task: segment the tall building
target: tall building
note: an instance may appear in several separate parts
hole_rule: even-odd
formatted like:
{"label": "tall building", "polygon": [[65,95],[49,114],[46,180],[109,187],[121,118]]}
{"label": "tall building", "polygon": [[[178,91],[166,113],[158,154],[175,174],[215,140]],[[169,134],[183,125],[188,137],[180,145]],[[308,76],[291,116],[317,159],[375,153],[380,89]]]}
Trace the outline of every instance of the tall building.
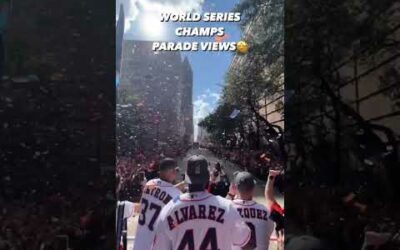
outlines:
{"label": "tall building", "polygon": [[184,140],[187,142],[191,142],[194,140],[193,136],[194,132],[193,115],[193,102],[192,98],[193,94],[193,72],[189,61],[186,56],[183,62],[183,81],[182,98],[183,102],[181,106],[183,118],[184,128]]}
{"label": "tall building", "polygon": [[138,136],[137,140],[145,147],[154,147],[154,142],[161,144],[177,145],[190,143],[193,139],[193,111],[192,100],[193,74],[190,63],[187,58],[182,59],[180,52],[154,52],[152,49],[152,42],[148,41],[126,40],[123,42],[121,68],[121,79],[118,88],[118,103],[123,104],[129,101],[126,97],[133,98],[143,114],[143,131]]}
{"label": "tall building", "polygon": [[125,20],[124,7],[122,3],[120,6],[119,15],[116,28],[116,71],[119,72],[120,70],[121,63],[122,49],[123,40],[125,25]]}
{"label": "tall building", "polygon": [[201,144],[204,145],[210,142],[209,135],[209,134],[206,129],[200,126],[198,128],[198,134],[196,139],[196,143],[197,142]]}

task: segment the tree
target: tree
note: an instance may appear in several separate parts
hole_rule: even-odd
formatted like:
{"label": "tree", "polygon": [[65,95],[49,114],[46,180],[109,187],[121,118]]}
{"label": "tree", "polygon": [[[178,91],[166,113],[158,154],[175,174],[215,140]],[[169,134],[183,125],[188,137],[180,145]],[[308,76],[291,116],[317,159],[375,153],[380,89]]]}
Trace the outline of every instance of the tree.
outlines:
{"label": "tree", "polygon": [[[383,1],[378,4],[374,1],[326,1],[319,3],[310,0],[304,3],[294,3],[288,4],[288,13],[287,36],[294,39],[287,39],[286,50],[290,52],[286,58],[287,68],[286,77],[287,87],[297,92],[291,102],[287,104],[287,112],[288,122],[301,121],[312,114],[317,115],[323,113],[323,117],[319,125],[326,128],[327,124],[331,124],[336,132],[335,138],[329,138],[330,128],[324,129],[326,134],[320,136],[323,141],[330,140],[336,144],[336,160],[337,164],[336,181],[339,180],[341,162],[340,158],[342,154],[340,147],[346,144],[355,146],[351,150],[361,156],[359,145],[349,142],[357,140],[353,135],[361,129],[364,138],[369,138],[366,146],[372,151],[384,153],[387,144],[376,134],[383,132],[394,149],[397,145],[394,133],[383,126],[366,121],[357,111],[342,100],[339,93],[341,84],[345,81],[338,69],[340,64],[352,55],[371,63],[376,63],[375,56],[388,48],[385,44],[386,38],[391,29],[389,16],[385,12],[391,5],[392,1]],[[301,129],[290,134],[304,134],[304,130],[310,130],[310,121],[300,123],[290,127]],[[296,143],[298,148],[309,147],[303,144],[307,140],[300,135]],[[345,124],[356,124],[349,130],[340,129]],[[294,19],[295,13],[302,11],[302,16]],[[307,153],[308,149],[300,149],[301,152]],[[319,147],[315,143],[313,147]]]}
{"label": "tree", "polygon": [[[250,52],[246,55],[237,55],[231,68],[226,77],[226,84],[223,89],[223,93],[220,104],[216,111],[204,120],[201,124],[210,132],[218,131],[214,138],[217,141],[221,141],[220,134],[228,126],[236,126],[234,130],[241,132],[242,138],[251,139],[256,139],[256,148],[261,147],[261,140],[263,137],[265,142],[273,141],[277,141],[281,152],[283,153],[283,142],[282,138],[283,132],[282,128],[269,122],[267,118],[260,112],[261,108],[260,99],[267,97],[272,98],[278,94],[283,95],[283,12],[284,2],[281,0],[245,0],[236,5],[235,11],[242,12],[242,18],[241,27],[244,38],[250,45]],[[218,116],[223,116],[228,117],[235,107],[240,110],[240,118],[236,118],[234,123]],[[221,112],[229,107],[225,113]],[[233,129],[228,129],[229,133]],[[280,158],[285,154],[280,154]]]}
{"label": "tree", "polygon": [[247,40],[251,47],[250,53],[246,55],[242,55],[241,62],[230,70],[227,75],[226,85],[224,91],[223,100],[233,105],[239,106],[243,113],[248,114],[251,118],[249,122],[254,123],[258,141],[262,137],[266,137],[267,140],[277,140],[283,154],[283,140],[282,142],[283,129],[279,126],[272,124],[268,120],[260,111],[261,110],[260,99],[266,97],[273,100],[277,95],[283,95],[283,10],[284,2],[280,0],[260,0],[254,1],[246,0],[241,2],[236,7],[236,11],[242,12],[242,20],[241,27],[244,34],[244,39]]}
{"label": "tree", "polygon": [[246,135],[243,126],[243,116],[239,116],[234,119],[230,118],[231,113],[236,107],[227,103],[221,103],[212,114],[209,115],[198,124],[200,126],[206,129],[210,134],[213,141],[217,142],[222,145],[226,145],[227,140],[231,140],[233,142],[241,141]]}
{"label": "tree", "polygon": [[[330,193],[337,193],[341,190],[369,190],[362,195],[372,199],[373,206],[380,202],[394,200],[396,196],[391,196],[396,187],[388,176],[393,176],[393,180],[397,181],[399,176],[397,151],[398,151],[397,136],[391,129],[368,119],[357,108],[359,98],[352,103],[344,98],[342,87],[350,82],[355,86],[362,77],[369,74],[380,75],[388,68],[397,67],[392,55],[398,48],[398,42],[393,40],[394,32],[400,27],[393,17],[392,1],[353,0],[303,1],[289,0],[286,5],[286,42],[285,47],[286,55],[285,88],[295,94],[285,103],[285,137],[294,150],[290,153],[294,156],[288,165],[288,175],[294,176],[293,184],[301,182],[316,194],[323,183],[328,188]],[[323,237],[332,237],[339,249],[358,249],[338,236],[338,232],[332,229],[333,235],[328,235],[316,227],[311,229]],[[354,71],[350,77],[340,70],[347,65],[352,66]],[[370,84],[375,86],[377,90],[382,90],[381,81],[370,78]],[[331,220],[333,226],[341,215],[334,213]],[[361,65],[370,70],[365,72],[358,72],[356,68]],[[384,86],[393,85],[391,91],[396,88],[392,81]],[[343,220],[353,219],[345,216]]]}

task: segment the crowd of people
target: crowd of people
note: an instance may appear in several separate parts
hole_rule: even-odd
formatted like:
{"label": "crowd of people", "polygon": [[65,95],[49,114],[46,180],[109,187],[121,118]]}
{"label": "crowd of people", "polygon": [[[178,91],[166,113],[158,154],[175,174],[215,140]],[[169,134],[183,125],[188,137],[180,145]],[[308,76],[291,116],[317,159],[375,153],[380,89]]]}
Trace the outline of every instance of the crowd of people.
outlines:
{"label": "crowd of people", "polygon": [[[377,182],[377,176],[384,176],[382,168],[378,168],[375,172],[369,175],[363,172],[355,173],[351,180],[344,180],[344,185],[337,187],[322,185],[310,189],[303,185],[298,176],[291,178],[291,172],[288,176],[284,186],[282,175],[276,179],[276,187],[280,192],[284,192],[283,185],[287,191],[290,202],[288,209],[291,213],[288,221],[290,232],[301,232],[307,235],[314,235],[326,241],[334,249],[361,249],[365,244],[379,245],[380,249],[400,249],[400,219],[394,211],[398,211],[399,206],[393,202],[389,203],[384,201],[391,194],[385,193],[381,183]],[[206,147],[220,157],[232,162],[261,179],[267,177],[265,173],[271,169],[280,169],[280,163],[272,155],[262,151],[234,149],[226,149],[209,145]],[[316,176],[304,177],[303,182],[315,181]]]}
{"label": "crowd of people", "polygon": [[182,157],[187,150],[186,146],[173,149],[169,148],[162,148],[151,151],[145,151],[143,150],[136,152],[131,156],[121,156],[117,157],[116,171],[117,185],[117,200],[127,200],[136,202],[140,200],[141,192],[145,180],[149,180],[154,178],[158,175],[157,171],[160,160],[165,157],[166,154],[171,157],[178,158]]}
{"label": "crowd of people", "polygon": [[[118,157],[117,162],[117,180],[118,184],[117,191],[117,200],[128,200],[136,202],[140,200],[141,188],[145,180],[154,179],[157,175],[156,170],[160,161],[165,155],[165,149],[158,149],[150,152],[142,151],[137,152],[132,156]],[[258,178],[265,181],[268,175],[269,169],[282,169],[282,164],[264,150],[248,150],[240,149],[234,150],[211,146],[213,145],[203,146],[202,147],[206,148],[212,152],[218,157],[233,163],[240,167],[243,170],[251,173]],[[178,158],[183,157],[188,148],[183,147],[175,150],[168,150],[167,156],[174,158]],[[283,193],[283,177],[277,178],[276,185],[279,191]],[[223,185],[215,188],[226,189],[226,184],[229,180],[224,179],[218,184]],[[216,169],[221,170],[221,163],[217,163]]]}
{"label": "crowd of people", "polygon": [[[200,249],[204,249],[205,245],[211,244],[211,248],[231,249],[242,249],[242,247],[251,247],[251,249],[268,249],[269,241],[275,225],[279,236],[278,240],[281,250],[283,242],[283,221],[284,211],[276,201],[272,190],[275,177],[281,173],[280,171],[270,172],[265,193],[266,200],[265,204],[258,203],[254,200],[256,183],[253,175],[245,171],[235,172],[231,184],[221,164],[217,162],[212,166],[202,155],[193,155],[188,158],[184,181],[176,184],[177,173],[176,168],[178,166],[176,161],[170,158],[162,159],[158,167],[159,174],[157,178],[148,180],[143,188],[142,199],[140,203],[125,201],[119,204],[125,208],[123,219],[140,213],[133,250],[150,249],[153,242],[153,249],[175,249],[178,243],[181,250],[187,245],[195,247],[194,242],[201,243]],[[190,218],[182,214],[182,219],[175,217],[179,223],[188,222],[179,226],[179,230],[172,235],[168,235],[171,231],[167,230],[162,226],[164,213],[173,205],[178,204],[183,201],[182,205],[190,209]],[[205,220],[222,220],[215,224],[210,221],[203,223],[201,219],[203,213],[210,213],[209,217],[204,217]],[[182,227],[187,228],[191,236],[183,235],[183,239],[176,235],[186,231]],[[206,238],[202,233],[198,234],[193,231],[203,231],[209,229]],[[172,231],[171,225],[172,217],[168,217],[168,225]],[[219,217],[214,219],[212,214],[218,211]],[[219,183],[224,183],[224,188],[217,187]],[[236,237],[231,237],[230,233],[238,233]],[[194,207],[199,206],[198,215]],[[157,211],[157,207],[159,211],[154,214],[151,210]],[[178,211],[185,211],[184,207]],[[196,218],[196,222],[189,221]],[[267,202],[270,209],[266,208]],[[210,211],[206,212],[209,206]]]}
{"label": "crowd of people", "polygon": [[[322,186],[317,190],[302,187],[300,182],[294,182],[288,179],[285,188],[291,201],[286,209],[291,212],[287,224],[289,232],[294,235],[287,235],[287,243],[294,244],[300,236],[307,241],[314,242],[309,244],[325,244],[324,249],[368,249],[368,246],[373,245],[385,250],[399,249],[400,244],[400,229],[397,225],[400,220],[393,211],[397,211],[393,205],[380,202],[381,198],[377,197],[373,198],[369,197],[371,193],[367,190],[351,190],[345,186],[334,189]],[[209,147],[219,157],[235,163],[245,171],[251,172],[260,179],[267,177],[270,169],[279,169],[278,163],[273,161],[268,153],[251,151],[247,152],[241,151],[230,151]],[[229,192],[229,179],[225,177],[224,168],[220,163],[216,163],[212,168],[210,183],[207,190],[212,194],[224,196]],[[283,176],[279,175],[275,180],[275,188],[283,190]],[[138,185],[136,200],[138,203],[142,185]],[[255,164],[267,174],[257,174]]]}
{"label": "crowd of people", "polygon": [[208,146],[203,146],[213,152],[214,154],[220,158],[225,159],[239,166],[243,169],[253,174],[261,179],[266,180],[266,177],[270,168],[276,168],[282,164],[273,154],[267,153],[270,151],[261,149],[259,150],[233,149],[219,147],[211,145],[206,145]]}
{"label": "crowd of people", "polygon": [[[0,217],[0,250],[26,250],[30,249],[51,250],[63,250],[110,249],[112,242],[109,236],[105,235],[115,224],[114,210],[114,195],[109,187],[113,185],[111,176],[100,176],[96,179],[88,182],[84,179],[80,182],[50,171],[41,170],[41,178],[26,175],[23,179],[12,174],[2,176],[0,202],[1,206]],[[101,196],[108,191],[106,198]],[[32,187],[28,190],[23,188],[28,186]]]}
{"label": "crowd of people", "polygon": [[[243,170],[251,173],[259,179],[266,182],[269,170],[279,170],[284,171],[282,161],[268,150],[262,149],[257,150],[235,149],[226,148],[215,146],[211,144],[202,146],[206,148],[212,152],[218,157],[225,160],[235,164]],[[275,184],[277,189],[280,193],[284,193],[284,174],[277,177]]]}

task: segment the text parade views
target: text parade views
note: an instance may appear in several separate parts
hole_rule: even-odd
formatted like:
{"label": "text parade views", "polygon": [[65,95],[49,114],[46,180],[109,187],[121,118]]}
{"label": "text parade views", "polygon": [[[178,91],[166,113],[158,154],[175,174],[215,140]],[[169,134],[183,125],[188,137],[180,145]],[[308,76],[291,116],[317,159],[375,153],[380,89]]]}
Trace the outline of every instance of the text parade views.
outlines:
{"label": "text parade views", "polygon": [[[237,42],[171,42],[161,41],[159,42],[153,42],[152,51],[225,51],[237,51]],[[206,12],[202,14],[196,13],[161,13],[161,22],[180,22],[184,23],[193,22],[241,22],[241,13],[237,12],[227,12],[223,13],[219,12]],[[221,37],[225,36],[225,27],[179,27],[175,29],[175,35],[180,38],[185,37]]]}

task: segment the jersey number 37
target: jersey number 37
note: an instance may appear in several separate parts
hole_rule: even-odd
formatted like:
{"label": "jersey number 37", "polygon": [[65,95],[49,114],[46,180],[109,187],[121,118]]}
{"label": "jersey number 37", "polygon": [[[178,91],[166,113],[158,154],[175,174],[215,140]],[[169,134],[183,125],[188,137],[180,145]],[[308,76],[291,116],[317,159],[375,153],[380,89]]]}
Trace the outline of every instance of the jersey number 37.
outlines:
{"label": "jersey number 37", "polygon": [[[148,203],[150,202],[146,199],[142,198],[142,210],[140,216],[138,220],[139,225],[143,226],[144,225],[148,222],[148,226],[148,227],[150,231],[154,231],[154,225],[161,211],[161,206],[158,205],[153,203]],[[151,216],[146,212],[149,211],[154,211],[154,212],[149,221],[148,220],[148,218],[146,218],[146,214],[147,215]]]}

